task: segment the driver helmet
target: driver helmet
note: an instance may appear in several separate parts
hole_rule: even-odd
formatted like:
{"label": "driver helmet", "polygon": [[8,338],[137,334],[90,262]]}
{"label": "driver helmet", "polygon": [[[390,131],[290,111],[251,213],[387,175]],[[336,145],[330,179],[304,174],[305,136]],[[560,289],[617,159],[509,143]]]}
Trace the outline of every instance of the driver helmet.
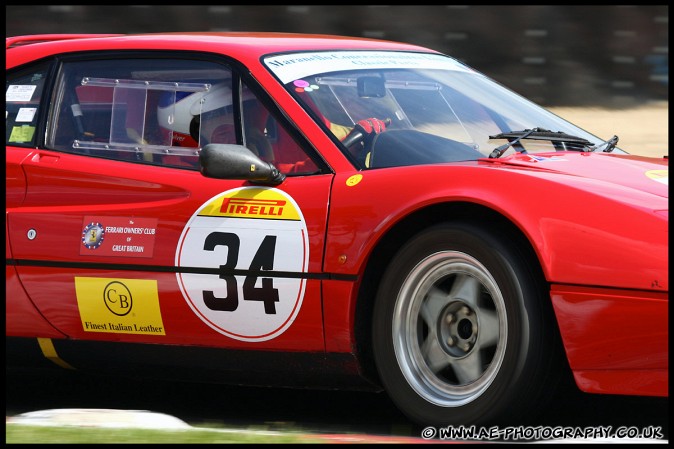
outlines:
{"label": "driver helmet", "polygon": [[205,91],[193,92],[169,91],[162,95],[159,100],[157,110],[157,118],[161,129],[167,141],[170,137],[172,146],[193,147],[199,147],[201,115],[210,113],[217,114],[224,112],[231,112],[231,108],[226,109],[232,105],[232,92],[230,87],[224,84],[218,84]]}

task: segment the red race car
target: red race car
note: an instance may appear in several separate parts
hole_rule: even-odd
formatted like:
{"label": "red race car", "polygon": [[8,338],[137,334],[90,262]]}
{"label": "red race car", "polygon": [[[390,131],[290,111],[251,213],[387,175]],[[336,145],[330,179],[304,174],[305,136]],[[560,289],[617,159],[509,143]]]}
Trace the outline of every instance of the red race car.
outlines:
{"label": "red race car", "polygon": [[297,387],[383,389],[410,419],[423,425],[508,423],[528,416],[549,398],[559,379],[571,374],[582,392],[668,397],[668,160],[630,155],[619,148],[617,136],[604,140],[552,114],[455,59],[416,45],[358,38],[264,33],[178,33],[138,35],[37,35],[6,38],[6,362],[202,381]]}

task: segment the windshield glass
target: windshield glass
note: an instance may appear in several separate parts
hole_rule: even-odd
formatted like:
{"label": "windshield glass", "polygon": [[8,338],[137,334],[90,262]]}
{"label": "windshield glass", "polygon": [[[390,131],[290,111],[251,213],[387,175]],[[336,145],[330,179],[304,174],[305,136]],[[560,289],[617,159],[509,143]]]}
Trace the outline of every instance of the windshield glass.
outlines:
{"label": "windshield glass", "polygon": [[[343,150],[362,168],[374,168],[378,166],[407,165],[477,159],[488,156],[497,147],[514,139],[508,132],[539,128],[584,139],[597,147],[603,140],[577,127],[452,58],[443,55],[411,52],[333,51],[276,55],[265,58],[265,64],[326,131],[333,133],[335,139],[346,142],[345,136],[360,119],[376,118],[386,123],[386,130],[374,139],[365,139],[359,144],[369,146],[367,158],[359,157],[343,145]],[[558,144],[540,139],[523,139],[507,150],[506,154],[524,150],[530,153],[561,150]],[[393,159],[384,155],[391,147],[398,153]],[[372,160],[370,152],[377,156]],[[340,135],[339,128],[345,129]]]}

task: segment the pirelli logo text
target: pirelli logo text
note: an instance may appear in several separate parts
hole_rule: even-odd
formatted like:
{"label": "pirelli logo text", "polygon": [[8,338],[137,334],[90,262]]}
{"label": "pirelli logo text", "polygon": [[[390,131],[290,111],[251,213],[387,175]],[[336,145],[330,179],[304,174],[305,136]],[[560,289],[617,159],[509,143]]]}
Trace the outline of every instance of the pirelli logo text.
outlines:
{"label": "pirelli logo text", "polygon": [[292,219],[295,214],[292,205],[289,211],[286,211],[287,201],[283,199],[253,199],[237,197],[223,199],[219,215],[223,216],[241,218],[276,219]]}
{"label": "pirelli logo text", "polygon": [[270,200],[256,199],[234,198],[224,198],[221,209],[221,213],[229,215],[262,217],[267,216],[281,216],[283,213],[283,208],[286,204],[286,200]]}

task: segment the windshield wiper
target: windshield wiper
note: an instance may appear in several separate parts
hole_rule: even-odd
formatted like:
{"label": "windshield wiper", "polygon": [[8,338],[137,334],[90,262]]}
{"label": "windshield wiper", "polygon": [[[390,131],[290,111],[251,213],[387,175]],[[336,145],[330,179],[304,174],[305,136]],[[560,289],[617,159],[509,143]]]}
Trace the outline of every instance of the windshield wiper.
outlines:
{"label": "windshield wiper", "polygon": [[[499,139],[504,138],[509,139],[509,142],[496,148],[490,153],[489,158],[498,158],[511,146],[516,145],[519,141],[524,139],[539,140],[544,140],[552,142],[557,149],[561,142],[561,149],[567,149],[565,144],[578,145],[582,146],[584,152],[591,151],[592,146],[591,142],[583,138],[565,133],[560,131],[556,132],[541,128],[534,128],[517,131],[511,131],[489,136],[490,139]],[[522,153],[526,153],[526,150],[516,150]]]}
{"label": "windshield wiper", "polygon": [[619,140],[619,136],[615,135],[613,137],[606,141],[596,146],[594,146],[590,147],[590,150],[594,152],[606,144],[606,148],[602,151],[605,152],[611,152],[615,149],[617,144]]}

